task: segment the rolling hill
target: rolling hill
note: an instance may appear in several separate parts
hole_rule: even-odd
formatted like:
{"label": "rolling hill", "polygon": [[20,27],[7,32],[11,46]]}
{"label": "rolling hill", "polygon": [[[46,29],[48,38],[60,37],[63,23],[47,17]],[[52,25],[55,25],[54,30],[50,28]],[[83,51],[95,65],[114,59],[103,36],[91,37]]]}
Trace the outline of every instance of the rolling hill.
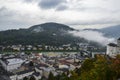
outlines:
{"label": "rolling hill", "polygon": [[101,32],[105,34],[105,36],[110,37],[119,38],[120,36],[120,25],[115,25],[117,26],[113,26],[101,29],[100,32]]}
{"label": "rolling hill", "polygon": [[55,23],[45,23],[43,24],[35,25],[27,29],[11,30],[1,31],[0,34],[0,44],[4,45],[19,44],[24,44],[22,45],[30,44],[34,45],[37,44],[41,44],[54,45],[59,46],[57,45],[69,44],[73,44],[79,42],[86,42],[88,41],[82,38],[76,37],[75,37],[68,33],[68,31],[73,31],[74,29],[69,27],[69,26],[63,24]]}

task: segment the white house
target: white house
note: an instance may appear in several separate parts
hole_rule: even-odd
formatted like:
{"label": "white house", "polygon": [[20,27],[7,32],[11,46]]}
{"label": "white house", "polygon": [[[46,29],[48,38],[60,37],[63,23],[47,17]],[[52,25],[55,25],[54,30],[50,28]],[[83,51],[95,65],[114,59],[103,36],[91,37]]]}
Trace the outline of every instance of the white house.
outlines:
{"label": "white house", "polygon": [[10,73],[9,76],[10,80],[16,80],[17,76],[16,74]]}
{"label": "white house", "polygon": [[33,76],[34,76],[36,80],[40,80],[42,77],[40,73],[38,72],[34,73],[33,72]]}
{"label": "white house", "polygon": [[110,56],[116,56],[114,55],[118,54],[118,48],[117,44],[111,43],[107,45],[107,53],[106,54]]}
{"label": "white house", "polygon": [[107,50],[106,54],[110,56],[110,57],[114,57],[118,54],[120,54],[120,37],[117,41],[117,44],[111,43],[107,45]]}
{"label": "white house", "polygon": [[67,68],[68,70],[69,66],[67,65],[59,65],[59,67],[60,69],[65,68]]}
{"label": "white house", "polygon": [[51,71],[55,77],[54,71],[55,73],[55,69],[52,67],[47,67],[49,68],[44,68],[43,71],[43,75],[45,78],[49,78],[48,77]]}
{"label": "white house", "polygon": [[24,62],[25,61],[19,58],[9,58],[5,59],[7,58],[2,58],[1,60],[0,58],[0,62],[5,70],[7,71],[11,71],[17,69],[21,66],[22,62],[23,64]]}
{"label": "white house", "polygon": [[26,71],[22,71],[17,73],[17,78],[16,76],[17,80],[21,80],[25,77],[27,76],[27,77],[33,74],[35,72],[32,70],[24,70]]}

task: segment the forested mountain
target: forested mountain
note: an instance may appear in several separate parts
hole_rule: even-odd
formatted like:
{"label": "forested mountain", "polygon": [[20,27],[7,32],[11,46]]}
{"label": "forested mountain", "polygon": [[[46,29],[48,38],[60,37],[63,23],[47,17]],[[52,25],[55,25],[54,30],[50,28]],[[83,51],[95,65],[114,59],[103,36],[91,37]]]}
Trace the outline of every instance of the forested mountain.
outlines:
{"label": "forested mountain", "polygon": [[106,36],[110,37],[119,38],[120,36],[120,25],[116,25],[118,26],[113,26],[101,29],[100,31],[104,33],[105,33]]}
{"label": "forested mountain", "polygon": [[79,42],[86,42],[88,41],[82,38],[76,37],[75,37],[68,33],[68,31],[73,31],[74,29],[69,27],[69,26],[57,23],[43,23],[45,24],[36,25],[31,27],[27,29],[12,30],[2,31],[0,33],[0,44],[8,45],[13,44],[41,44],[54,45],[58,46],[57,45],[69,44],[73,44]]}
{"label": "forested mountain", "polygon": [[[47,45],[60,46],[66,44],[73,44],[73,45],[77,43],[88,43],[94,46],[99,46],[99,44],[95,42],[86,40],[86,39],[79,37],[74,36],[68,32],[72,31],[76,31],[76,30],[66,25],[57,23],[54,23],[50,22],[52,23],[47,23],[31,26],[30,28],[26,29],[22,29],[14,30],[16,29],[12,30],[0,31],[0,44],[3,45],[21,44],[25,45],[29,44],[34,45],[39,44],[43,45]],[[99,30],[95,29],[88,29],[86,30],[98,31],[104,33],[106,37],[115,37],[115,38],[119,37],[120,33],[119,30],[120,32],[120,26],[115,26],[111,27],[105,28]]]}

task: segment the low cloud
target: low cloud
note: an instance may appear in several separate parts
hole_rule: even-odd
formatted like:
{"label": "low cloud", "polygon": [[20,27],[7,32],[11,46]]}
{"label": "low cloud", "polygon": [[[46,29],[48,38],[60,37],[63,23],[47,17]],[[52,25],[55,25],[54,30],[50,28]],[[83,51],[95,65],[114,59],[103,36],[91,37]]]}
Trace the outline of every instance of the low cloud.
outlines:
{"label": "low cloud", "polygon": [[101,44],[102,45],[106,45],[111,42],[114,42],[115,40],[116,39],[112,38],[105,37],[103,33],[95,31],[85,30],[82,30],[78,31],[72,31],[68,33],[70,33],[74,36],[84,38],[87,40],[97,42]]}

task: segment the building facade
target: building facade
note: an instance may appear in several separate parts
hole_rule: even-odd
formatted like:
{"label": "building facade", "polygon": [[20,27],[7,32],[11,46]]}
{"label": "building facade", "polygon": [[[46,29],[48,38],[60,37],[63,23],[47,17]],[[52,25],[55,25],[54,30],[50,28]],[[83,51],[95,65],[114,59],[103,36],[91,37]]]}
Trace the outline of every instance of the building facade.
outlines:
{"label": "building facade", "polygon": [[7,71],[11,71],[19,68],[24,61],[22,59],[18,58],[13,58],[11,59],[7,58],[9,59],[2,58],[1,60],[0,58],[0,62],[5,70]]}
{"label": "building facade", "polygon": [[117,44],[113,43],[109,43],[107,46],[107,50],[106,54],[110,56],[110,57],[114,57],[119,54],[120,54],[120,37],[117,41]]}

